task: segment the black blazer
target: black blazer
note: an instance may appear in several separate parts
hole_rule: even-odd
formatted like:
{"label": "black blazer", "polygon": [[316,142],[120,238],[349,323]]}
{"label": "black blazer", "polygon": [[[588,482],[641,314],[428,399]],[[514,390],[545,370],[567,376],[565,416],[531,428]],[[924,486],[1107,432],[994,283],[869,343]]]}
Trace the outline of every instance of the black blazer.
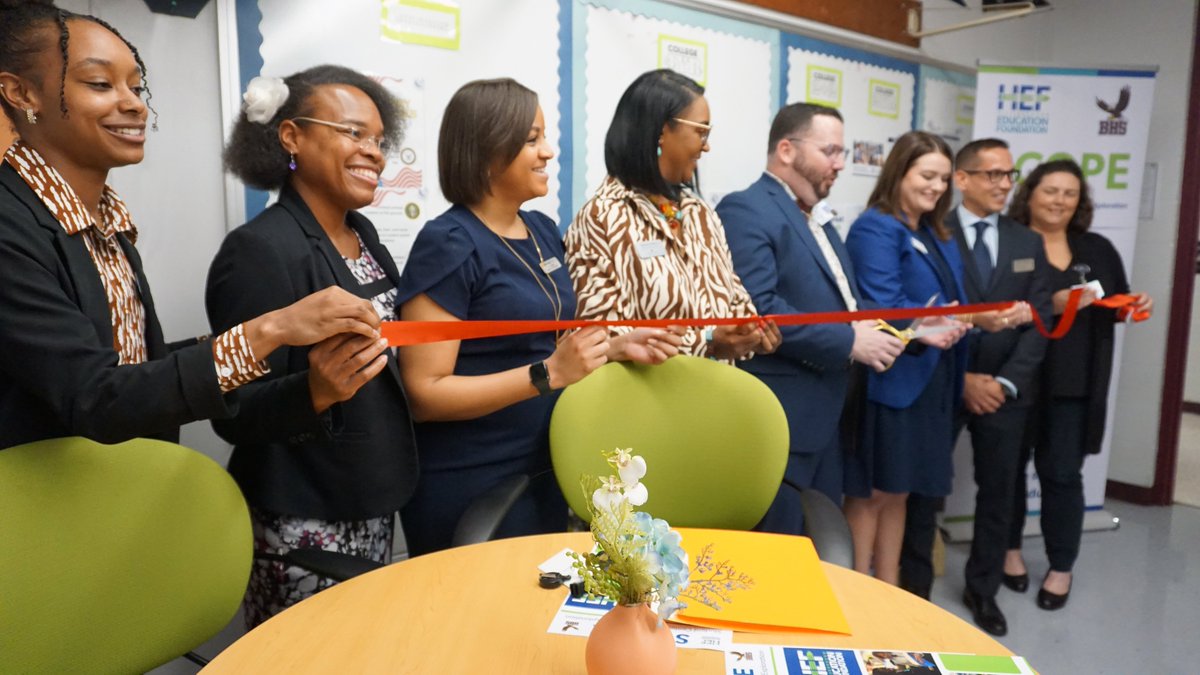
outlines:
{"label": "black blazer", "polygon": [[112,324],[110,310],[102,282],[81,235],[70,236],[11,166],[0,160],[0,449],[47,438],[79,435],[110,444],[141,436],[177,441],[179,425],[195,420],[230,415],[236,408],[237,395],[220,393],[210,344],[195,341],[166,345],[138,252],[123,234],[116,235],[136,276],[146,316],[147,364],[120,366],[112,342]]}
{"label": "black blazer", "polygon": [[[212,423],[217,433],[235,446],[228,467],[250,504],[276,513],[332,520],[358,520],[391,514],[405,504],[415,488],[418,472],[411,420],[395,355],[388,350],[388,366],[347,401],[333,406],[320,416],[313,411],[308,383],[308,347],[279,348],[269,358],[270,374],[239,389],[241,405],[237,417]],[[290,304],[314,292],[336,285],[365,298],[373,294],[363,290],[299,194],[285,187],[277,203],[226,237],[209,271],[206,300],[209,319],[216,332]],[[400,280],[397,268],[369,220],[353,211],[347,219],[395,285]]]}
{"label": "black blazer", "polygon": [[[1048,265],[1041,236],[1002,214],[998,222],[998,242],[997,262],[988,285],[984,287],[971,250],[967,246],[957,212],[954,208],[944,219],[958,245],[965,270],[964,286],[970,304],[1016,300],[1026,300],[1045,322],[1052,316],[1051,296],[1048,285]],[[1019,398],[1009,404],[1024,406],[1030,405],[1034,399],[1040,372],[1040,366],[1046,347],[1046,341],[1031,322],[1018,328],[989,333],[976,331],[969,338],[970,355],[966,372],[981,373],[1007,378],[1018,390]]]}
{"label": "black blazer", "polygon": [[[1091,305],[1079,312],[1072,332],[1081,332],[1080,339],[1088,341],[1087,349],[1075,350],[1066,341],[1049,345],[1043,366],[1045,374],[1051,377],[1072,377],[1084,381],[1087,409],[1084,450],[1089,454],[1100,453],[1105,428],[1108,394],[1113,365],[1116,310]],[[1068,233],[1068,244],[1072,254],[1072,263],[1085,263],[1091,268],[1086,278],[1099,280],[1107,296],[1130,292],[1121,257],[1109,240],[1096,232]],[[1048,398],[1055,395],[1055,385],[1062,385],[1060,381],[1044,379],[1042,395],[1043,404],[1038,406],[1038,412],[1050,411]],[[1062,289],[1051,284],[1051,293]]]}

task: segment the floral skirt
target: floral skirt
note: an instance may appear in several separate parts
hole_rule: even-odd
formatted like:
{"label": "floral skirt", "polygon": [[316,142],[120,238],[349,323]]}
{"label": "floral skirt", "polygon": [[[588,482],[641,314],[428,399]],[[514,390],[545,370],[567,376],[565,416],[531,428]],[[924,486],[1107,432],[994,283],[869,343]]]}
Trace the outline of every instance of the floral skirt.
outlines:
{"label": "floral skirt", "polygon": [[[276,514],[251,507],[251,515],[255,551],[278,554],[301,548],[316,548],[350,554],[383,563],[390,562],[394,530],[393,515],[358,521],[332,521]],[[246,627],[250,630],[290,606],[332,585],[337,582],[299,567],[286,565],[280,562],[256,560],[253,565],[244,603]]]}

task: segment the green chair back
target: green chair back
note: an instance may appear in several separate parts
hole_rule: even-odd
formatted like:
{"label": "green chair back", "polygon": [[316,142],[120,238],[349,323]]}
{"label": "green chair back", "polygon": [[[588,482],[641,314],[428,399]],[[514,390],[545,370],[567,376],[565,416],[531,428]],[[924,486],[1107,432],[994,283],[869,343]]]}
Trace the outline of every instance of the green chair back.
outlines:
{"label": "green chair back", "polygon": [[248,509],[238,488],[224,469],[202,454],[170,443],[142,438],[115,445],[104,445],[78,437],[37,442],[0,451],[0,673],[75,673],[144,672],[180,656],[217,634],[234,616],[244,594],[251,566],[252,540]]}
{"label": "green chair back", "polygon": [[584,474],[605,476],[612,472],[601,453],[620,446],[646,458],[649,499],[641,509],[676,526],[749,530],[763,517],[781,485],[788,454],[788,428],[785,414],[775,395],[758,378],[726,364],[690,356],[677,356],[656,367],[616,362],[604,366],[563,392],[551,416],[550,439],[554,472],[570,507],[587,520],[589,495],[584,494],[580,481]]}

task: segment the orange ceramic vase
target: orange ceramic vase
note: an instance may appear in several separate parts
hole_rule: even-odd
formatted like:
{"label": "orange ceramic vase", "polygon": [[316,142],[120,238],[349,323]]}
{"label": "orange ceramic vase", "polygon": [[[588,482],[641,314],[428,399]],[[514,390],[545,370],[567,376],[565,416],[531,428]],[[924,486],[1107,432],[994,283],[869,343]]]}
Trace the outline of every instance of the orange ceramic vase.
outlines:
{"label": "orange ceramic vase", "polygon": [[649,609],[649,604],[628,605],[617,605],[597,622],[588,639],[586,650],[587,671],[589,675],[666,675],[676,672],[677,650],[673,636],[666,624],[658,625],[658,616]]}

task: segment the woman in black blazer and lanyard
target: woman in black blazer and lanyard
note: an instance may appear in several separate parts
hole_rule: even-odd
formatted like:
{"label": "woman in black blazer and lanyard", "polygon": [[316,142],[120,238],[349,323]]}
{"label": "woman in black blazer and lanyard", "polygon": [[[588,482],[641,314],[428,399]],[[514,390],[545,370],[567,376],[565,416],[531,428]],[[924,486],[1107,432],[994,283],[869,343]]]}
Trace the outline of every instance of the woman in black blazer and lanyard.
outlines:
{"label": "woman in black blazer and lanyard", "polygon": [[0,163],[0,449],[54,437],[80,436],[111,443],[144,436],[177,441],[179,425],[200,419],[227,416],[238,410],[239,397],[235,390],[263,374],[260,361],[281,346],[311,344],[341,332],[377,335],[378,319],[369,304],[337,288],[248,316],[213,338],[167,345],[135,244],[137,231],[125,203],[106,183],[109,170],[143,160],[147,116],[145,70],[135,50],[110,26],[93,17],[57,9],[51,2],[0,2],[0,106],[19,135]]}
{"label": "woman in black blazer and lanyard", "polygon": [[[279,191],[279,201],[228,235],[210,269],[206,300],[211,324],[218,330],[323,288],[340,287],[370,302],[382,320],[394,320],[398,270],[371,223],[354,210],[371,204],[389,150],[400,140],[404,109],[378,82],[340,66],[318,66],[282,79],[258,77],[250,83],[244,108],[225,151],[226,168],[251,186]],[[269,358],[270,374],[244,388],[242,409],[235,419],[213,422],[217,433],[235,446],[228,468],[250,503],[257,551],[279,554],[301,547],[333,550],[387,563],[390,559],[395,512],[410,498],[417,479],[417,459],[408,409],[394,352],[382,340],[344,333],[312,347],[283,350]],[[247,594],[246,621],[251,627],[333,582],[305,570],[275,562],[259,562],[253,570]]]}
{"label": "woman in black blazer and lanyard", "polygon": [[[1032,445],[1035,466],[1041,485],[1041,525],[1050,566],[1037,597],[1037,606],[1050,611],[1066,605],[1072,581],[1071,569],[1079,551],[1085,502],[1081,471],[1086,456],[1101,452],[1114,347],[1114,323],[1121,319],[1115,310],[1089,305],[1098,298],[1090,288],[1083,293],[1078,314],[1070,331],[1062,339],[1049,342],[1042,366],[1043,382],[1027,435]],[[1039,165],[1025,179],[1012,201],[1009,216],[1042,235],[1051,270],[1054,315],[1062,315],[1073,285],[1098,281],[1106,295],[1130,292],[1120,255],[1107,238],[1089,231],[1094,207],[1081,169],[1073,160],[1056,160]],[[1020,551],[1026,511],[1025,466],[1032,448],[1026,443],[1018,477],[1004,580],[1007,587],[1024,592],[1029,579]],[[1153,304],[1149,295],[1138,293],[1132,310],[1150,312]]]}

